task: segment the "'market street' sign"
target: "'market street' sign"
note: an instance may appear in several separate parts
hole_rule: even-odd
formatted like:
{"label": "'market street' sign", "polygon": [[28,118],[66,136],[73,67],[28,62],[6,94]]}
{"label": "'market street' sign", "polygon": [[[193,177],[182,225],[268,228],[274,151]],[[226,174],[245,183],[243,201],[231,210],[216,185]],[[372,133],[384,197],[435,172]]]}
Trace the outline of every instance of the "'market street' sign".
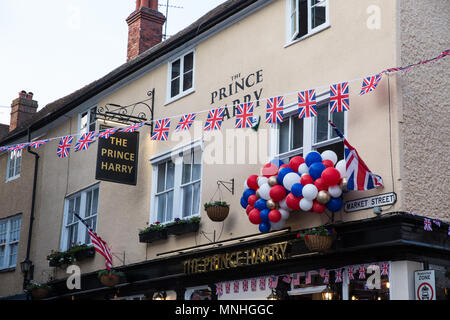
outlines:
{"label": "'market street' sign", "polygon": [[345,212],[352,212],[366,209],[371,208],[384,206],[394,204],[396,201],[396,194],[392,192],[392,193],[383,194],[370,197],[353,200],[349,201],[345,203],[344,208]]}
{"label": "'market street' sign", "polygon": [[137,181],[138,152],[139,140],[139,132],[127,133],[118,132],[106,139],[100,138],[99,141],[98,148],[96,174],[96,179],[124,184],[136,185]]}

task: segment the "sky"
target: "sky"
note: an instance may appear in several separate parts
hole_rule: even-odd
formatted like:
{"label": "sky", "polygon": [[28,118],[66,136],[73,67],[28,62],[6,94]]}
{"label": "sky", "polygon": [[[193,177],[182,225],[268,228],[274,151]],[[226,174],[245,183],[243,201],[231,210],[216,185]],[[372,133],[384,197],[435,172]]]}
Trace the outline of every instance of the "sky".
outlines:
{"label": "sky", "polygon": [[[125,20],[134,11],[136,4],[135,0],[122,0],[118,1],[104,0],[0,0],[0,123],[9,124],[11,101],[18,97],[18,92],[22,90],[34,93],[34,100],[38,100],[39,110],[48,104],[100,78],[122,64],[126,62],[128,27]],[[183,8],[169,8],[167,34],[172,36],[226,0],[170,0],[170,5]],[[167,0],[160,0],[159,9],[165,16]]]}

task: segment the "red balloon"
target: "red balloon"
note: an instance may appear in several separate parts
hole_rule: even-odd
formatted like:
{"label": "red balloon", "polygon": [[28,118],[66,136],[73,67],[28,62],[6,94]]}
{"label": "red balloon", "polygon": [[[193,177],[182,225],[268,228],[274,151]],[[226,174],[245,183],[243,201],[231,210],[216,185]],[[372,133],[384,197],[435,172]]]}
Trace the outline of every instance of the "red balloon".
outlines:
{"label": "red balloon", "polygon": [[260,211],[258,209],[255,209],[251,210],[248,216],[249,219],[252,224],[254,224],[259,225],[262,221],[262,219],[260,217]]}
{"label": "red balloon", "polygon": [[326,207],[325,205],[320,203],[316,200],[314,200],[312,209],[314,213],[321,214],[325,211]]}
{"label": "red balloon", "polygon": [[259,187],[257,182],[258,176],[256,175],[251,175],[247,180],[247,184],[249,188],[254,190],[256,191]]}
{"label": "red balloon", "polygon": [[277,166],[275,164],[269,163],[265,165],[264,166],[262,170],[262,175],[265,177],[269,178],[269,177],[277,175],[279,170]]}
{"label": "red balloon", "polygon": [[253,206],[249,205],[248,205],[246,209],[246,214],[249,215],[249,213],[255,208]]}
{"label": "red balloon", "polygon": [[274,185],[270,190],[270,197],[273,201],[278,202],[282,200],[286,197],[286,190],[283,186],[279,185]]}
{"label": "red balloon", "polygon": [[[314,185],[317,187],[318,191],[327,191],[328,189],[328,185],[324,183],[323,179],[321,178],[319,178],[315,180]],[[250,200],[250,197],[249,198]]]}
{"label": "red balloon", "polygon": [[258,199],[259,198],[255,195],[250,195],[248,199],[248,201],[247,201],[250,206],[254,206],[255,203]]}
{"label": "red balloon", "polygon": [[322,162],[327,168],[330,167],[334,167],[334,163],[330,160],[323,160]]}
{"label": "red balloon", "polygon": [[268,216],[270,221],[275,223],[280,221],[282,216],[280,212],[277,210],[271,210]]}
{"label": "red balloon", "polygon": [[286,198],[286,204],[290,209],[295,210],[300,210],[300,205],[299,203],[301,199],[301,197],[295,197],[291,192]]}
{"label": "red balloon", "polygon": [[282,164],[279,168],[279,170],[280,170],[285,167],[289,167],[289,165],[285,164],[283,166]]}
{"label": "red balloon", "polygon": [[314,182],[313,178],[309,175],[302,175],[301,180],[300,178],[300,183],[304,186],[306,186],[308,184],[313,184]]}
{"label": "red balloon", "polygon": [[298,172],[298,167],[303,163],[305,163],[305,161],[302,157],[298,156],[296,156],[292,158],[289,163],[289,167],[293,170],[295,171],[293,172]]}
{"label": "red balloon", "polygon": [[331,168],[327,168],[322,172],[321,177],[324,183],[328,185],[329,186],[338,185],[341,179],[340,173],[337,169],[333,168],[329,167]]}

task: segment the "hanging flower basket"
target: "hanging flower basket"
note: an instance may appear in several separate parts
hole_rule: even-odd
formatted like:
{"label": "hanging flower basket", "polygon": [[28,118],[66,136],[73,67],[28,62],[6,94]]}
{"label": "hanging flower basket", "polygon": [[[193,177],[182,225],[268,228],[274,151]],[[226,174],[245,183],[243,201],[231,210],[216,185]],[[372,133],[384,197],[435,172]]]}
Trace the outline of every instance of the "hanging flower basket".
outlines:
{"label": "hanging flower basket", "polygon": [[34,300],[40,300],[46,298],[49,294],[51,287],[45,284],[41,284],[34,282],[32,282],[32,283],[28,285],[26,289],[30,292],[31,292],[31,295]]}
{"label": "hanging flower basket", "polygon": [[332,229],[331,231],[323,226],[319,226],[321,227],[311,229],[305,232],[297,234],[298,236],[303,238],[307,247],[311,251],[325,252],[330,249],[333,243],[335,236],[336,232]]}
{"label": "hanging flower basket", "polygon": [[113,287],[119,283],[121,279],[124,275],[122,272],[118,272],[114,270],[109,270],[99,271],[98,277],[101,283],[105,286],[109,287]]}
{"label": "hanging flower basket", "polygon": [[208,216],[212,221],[216,222],[220,222],[224,221],[227,217],[229,213],[229,205],[225,202],[215,201],[217,202],[211,203],[205,203],[204,207],[206,211]]}

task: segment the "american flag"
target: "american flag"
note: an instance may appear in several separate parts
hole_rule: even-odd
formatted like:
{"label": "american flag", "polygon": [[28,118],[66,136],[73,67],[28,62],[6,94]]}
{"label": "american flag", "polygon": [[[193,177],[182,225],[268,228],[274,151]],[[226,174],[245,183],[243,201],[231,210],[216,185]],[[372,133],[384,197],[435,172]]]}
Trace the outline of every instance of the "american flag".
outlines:
{"label": "american flag", "polygon": [[143,127],[144,123],[136,123],[132,125],[131,125],[120,130],[120,132],[124,132],[129,133],[137,131],[139,128]]}
{"label": "american flag", "polygon": [[389,275],[389,263],[387,262],[383,262],[381,268],[381,275]]}
{"label": "american flag", "polygon": [[259,286],[260,290],[263,290],[261,291],[265,290],[266,286],[266,277],[261,277],[263,278],[260,278],[259,282]]}
{"label": "american flag", "polygon": [[28,143],[23,143],[25,144],[21,144],[10,146],[8,149],[8,151],[18,151],[23,150],[27,145],[28,147]]}
{"label": "american flag", "polygon": [[231,287],[231,283],[229,282],[228,281],[225,285],[225,291],[228,295],[230,293]]}
{"label": "american flag", "polygon": [[223,120],[224,108],[215,108],[217,109],[213,109],[208,112],[208,116],[205,124],[204,131],[216,130],[220,130]]}
{"label": "american flag", "polygon": [[222,296],[223,294],[223,288],[222,283],[217,283],[216,286],[216,295],[218,296]]}
{"label": "american flag", "polygon": [[116,133],[119,129],[120,128],[110,128],[105,130],[101,132],[100,132],[98,137],[101,138],[107,139],[112,135]]}
{"label": "american flag", "polygon": [[57,152],[57,156],[60,158],[65,158],[69,156],[71,144],[73,139],[73,136],[64,136],[66,137],[62,137],[58,146]]}
{"label": "american flag", "polygon": [[316,94],[315,89],[314,89],[306,91],[298,92],[298,100],[299,114],[299,118],[301,119],[309,117],[316,117],[317,115],[316,104]]}
{"label": "american flag", "polygon": [[238,105],[236,109],[237,110],[235,128],[249,128],[253,127],[253,121],[252,123],[253,115],[253,102],[249,103],[246,103]]}
{"label": "american flag", "polygon": [[349,279],[349,280],[353,280],[354,278],[354,271],[353,266],[349,266],[347,267],[347,271]]}
{"label": "american flag", "polygon": [[359,272],[358,270],[359,274],[359,279],[364,279],[366,278],[365,273],[366,272],[365,267],[364,265],[360,265]]}
{"label": "american flag", "polygon": [[382,78],[382,73],[376,75],[364,78],[363,81],[362,88],[360,94],[361,95],[363,95],[372,91],[374,91],[381,80]]}
{"label": "american flag", "polygon": [[337,269],[336,271],[335,269],[335,283],[339,283],[342,282],[342,271],[341,269]]}
{"label": "american flag", "polygon": [[265,122],[269,124],[272,124],[279,123],[283,122],[284,96],[277,96],[279,97],[275,97],[267,99],[266,121]]}
{"label": "american flag", "polygon": [[170,128],[170,124],[171,122],[170,118],[166,118],[166,119],[157,120],[153,135],[150,140],[163,141],[167,141]]}
{"label": "american flag", "polygon": [[243,291],[246,292],[248,291],[248,280],[246,279],[247,280],[243,280],[243,286],[242,284],[243,288]]}
{"label": "american flag", "polygon": [[175,131],[178,132],[182,131],[189,130],[197,115],[196,113],[190,113],[192,114],[183,115],[180,120],[180,121],[176,127]]}
{"label": "american flag", "polygon": [[431,220],[427,218],[424,218],[424,230],[427,231],[432,231],[432,229]]}
{"label": "american flag", "polygon": [[334,129],[339,137],[341,137],[344,143],[344,149],[346,165],[346,176],[348,180],[347,189],[350,190],[360,190],[358,191],[369,190],[383,186],[383,181],[381,177],[371,172],[359,155],[356,149],[351,146],[340,131],[337,128],[333,122],[329,121],[330,124]]}
{"label": "american flag", "polygon": [[348,82],[342,82],[344,83],[335,84],[330,86],[330,112],[342,112],[347,111],[350,109],[349,104],[350,104],[349,99],[349,89]]}
{"label": "american flag", "polygon": [[34,141],[36,142],[31,142],[29,146],[36,149],[49,142],[51,140],[47,139],[44,139],[46,140]]}
{"label": "american flag", "polygon": [[83,134],[82,135],[75,146],[74,149],[75,152],[82,150],[87,150],[89,147],[95,140],[97,136],[96,132],[92,131],[93,132],[90,132]]}
{"label": "american flag", "polygon": [[240,282],[237,280],[235,281],[234,282],[234,293],[239,293]]}

